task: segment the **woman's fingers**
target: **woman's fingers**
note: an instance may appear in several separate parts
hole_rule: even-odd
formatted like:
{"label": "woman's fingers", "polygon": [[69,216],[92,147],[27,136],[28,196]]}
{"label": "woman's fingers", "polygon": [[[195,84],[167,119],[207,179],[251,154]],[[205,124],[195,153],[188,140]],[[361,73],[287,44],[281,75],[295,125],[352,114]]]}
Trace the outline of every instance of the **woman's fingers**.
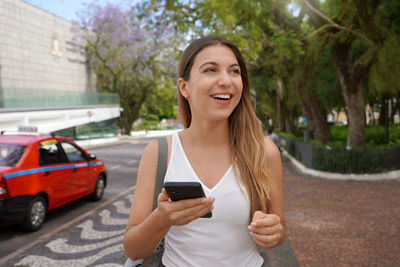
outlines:
{"label": "woman's fingers", "polygon": [[274,214],[266,214],[259,211],[256,211],[254,215],[251,223],[248,227],[252,236],[254,241],[259,245],[263,247],[271,247],[277,244],[281,237],[281,232],[283,228],[282,223],[281,225],[280,217]]}
{"label": "woman's fingers", "polygon": [[158,196],[158,203],[161,201],[168,201],[169,199],[169,197],[165,189],[163,188],[161,192]]}
{"label": "woman's fingers", "polygon": [[277,224],[280,224],[280,217],[275,214],[266,214],[264,213],[262,217],[260,216],[257,217],[259,218],[254,218],[257,216],[253,216],[253,219],[251,223],[252,226],[268,227],[273,226]]}
{"label": "woman's fingers", "polygon": [[186,224],[204,215],[209,212],[213,209],[213,204],[212,206],[213,201],[207,201],[207,202],[200,205],[198,205],[188,208],[177,211],[171,214],[171,218],[174,222],[175,220],[176,225],[181,225]]}
{"label": "woman's fingers", "polygon": [[262,235],[271,235],[277,232],[281,232],[282,228],[283,228],[281,224],[280,223],[270,226],[257,225],[257,226],[252,225],[252,224],[248,227],[251,232],[256,233]]}
{"label": "woman's fingers", "polygon": [[159,196],[159,208],[166,218],[170,225],[181,225],[186,224],[204,215],[209,212],[213,209],[213,204],[215,199],[211,197],[207,198],[188,199],[176,201],[165,200],[164,196],[160,196],[165,192],[162,192]]}
{"label": "woman's fingers", "polygon": [[262,247],[266,248],[267,247],[271,247],[278,243],[281,237],[280,233],[279,232],[269,235],[258,234],[253,232],[250,232],[251,236],[252,234],[253,239],[256,243]]}

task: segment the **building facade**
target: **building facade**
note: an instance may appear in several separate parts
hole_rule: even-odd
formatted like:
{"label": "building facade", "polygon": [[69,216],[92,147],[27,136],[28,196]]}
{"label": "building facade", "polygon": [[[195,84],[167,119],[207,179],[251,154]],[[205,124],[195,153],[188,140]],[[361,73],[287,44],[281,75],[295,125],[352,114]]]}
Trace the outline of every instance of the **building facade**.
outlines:
{"label": "building facade", "polygon": [[20,126],[35,126],[41,131],[52,132],[89,124],[100,123],[109,120],[115,120],[120,114],[119,100],[117,95],[107,94],[97,94],[96,89],[96,77],[87,64],[85,52],[85,44],[74,39],[73,27],[72,23],[55,15],[31,5],[21,0],[0,0],[0,130],[15,130]]}

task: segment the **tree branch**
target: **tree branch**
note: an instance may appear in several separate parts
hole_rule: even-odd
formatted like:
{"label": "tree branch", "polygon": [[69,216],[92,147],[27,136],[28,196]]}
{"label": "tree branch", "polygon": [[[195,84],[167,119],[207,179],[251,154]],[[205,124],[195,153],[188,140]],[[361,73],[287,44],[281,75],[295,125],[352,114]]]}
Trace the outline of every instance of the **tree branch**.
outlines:
{"label": "tree branch", "polygon": [[329,24],[325,24],[325,25],[321,27],[315,31],[302,38],[302,40],[304,40],[308,39],[312,37],[318,33],[326,28],[333,27],[335,26]]}
{"label": "tree branch", "polygon": [[[373,41],[363,34],[357,32],[352,30],[351,29],[340,25],[336,23],[317,9],[311,5],[308,1],[309,0],[303,0],[303,1],[308,8],[313,12],[319,16],[326,21],[327,21],[330,26],[350,33],[363,39],[368,43],[373,46],[375,45]],[[309,37],[315,34],[320,31],[322,27],[321,28],[317,30],[318,31],[311,34],[307,36],[309,36]]]}

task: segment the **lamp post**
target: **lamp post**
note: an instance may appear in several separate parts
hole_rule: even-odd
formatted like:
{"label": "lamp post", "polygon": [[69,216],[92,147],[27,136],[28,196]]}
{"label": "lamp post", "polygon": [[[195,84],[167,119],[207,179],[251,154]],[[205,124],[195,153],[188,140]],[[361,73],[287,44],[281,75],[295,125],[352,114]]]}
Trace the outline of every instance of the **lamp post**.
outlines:
{"label": "lamp post", "polygon": [[89,125],[88,123],[89,129],[89,147],[91,147],[91,117],[95,114],[90,110],[88,111],[87,112],[88,117],[89,119]]}

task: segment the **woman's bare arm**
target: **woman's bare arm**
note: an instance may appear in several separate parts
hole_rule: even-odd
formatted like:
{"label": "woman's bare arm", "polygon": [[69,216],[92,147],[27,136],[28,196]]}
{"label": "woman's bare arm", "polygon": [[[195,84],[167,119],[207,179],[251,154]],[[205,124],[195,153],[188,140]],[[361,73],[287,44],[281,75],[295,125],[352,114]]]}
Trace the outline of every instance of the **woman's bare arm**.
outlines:
{"label": "woman's bare arm", "polygon": [[271,214],[275,214],[280,217],[280,222],[282,226],[280,233],[280,238],[277,243],[277,245],[281,244],[284,240],[286,235],[285,224],[284,210],[283,189],[283,183],[282,164],[281,155],[279,150],[273,142],[269,138],[265,138],[266,154],[267,158],[267,162],[269,162],[269,173],[271,181],[271,188],[270,195],[271,201],[269,207],[269,211]]}
{"label": "woman's bare arm", "polygon": [[142,155],[138,170],[136,188],[130,211],[130,215],[128,221],[124,237],[124,248],[126,255],[132,259],[144,258],[151,254],[168,231],[169,227],[161,223],[160,218],[157,218],[157,213],[152,211],[153,204],[154,188],[155,184],[158,154],[158,142],[154,139],[146,147]]}
{"label": "woman's bare arm", "polygon": [[285,228],[284,208],[283,204],[282,167],[280,152],[271,139],[265,138],[266,157],[268,164],[268,173],[271,180],[270,201],[268,204],[269,213],[267,214],[257,210],[253,216],[251,224],[249,226],[250,233],[253,237],[253,240],[261,247],[268,249],[276,246],[280,244],[284,241],[286,233]]}

